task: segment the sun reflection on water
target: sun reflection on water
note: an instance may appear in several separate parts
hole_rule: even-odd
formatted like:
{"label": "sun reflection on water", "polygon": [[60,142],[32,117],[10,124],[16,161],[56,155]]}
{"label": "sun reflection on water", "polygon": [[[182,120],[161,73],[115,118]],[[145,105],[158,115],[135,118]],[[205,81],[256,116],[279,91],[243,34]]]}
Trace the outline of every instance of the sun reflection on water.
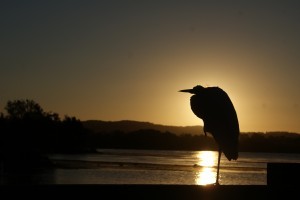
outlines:
{"label": "sun reflection on water", "polygon": [[198,165],[202,168],[196,173],[195,182],[198,185],[204,185],[211,184],[215,183],[216,179],[216,173],[214,169],[213,168],[217,163],[217,156],[215,152],[211,151],[202,151],[197,154],[198,161]]}
{"label": "sun reflection on water", "polygon": [[206,185],[215,183],[216,179],[216,175],[215,171],[214,171],[210,168],[204,168],[204,169],[199,171],[196,175],[195,181],[197,185]]}

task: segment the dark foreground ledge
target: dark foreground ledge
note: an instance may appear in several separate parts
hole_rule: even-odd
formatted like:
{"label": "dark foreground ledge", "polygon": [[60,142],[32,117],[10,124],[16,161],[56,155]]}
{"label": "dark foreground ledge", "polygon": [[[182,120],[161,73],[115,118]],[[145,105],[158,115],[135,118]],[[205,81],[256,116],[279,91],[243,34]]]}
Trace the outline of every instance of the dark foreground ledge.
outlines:
{"label": "dark foreground ledge", "polygon": [[267,163],[267,185],[270,186],[288,186],[293,187],[297,185],[300,190],[300,163]]}
{"label": "dark foreground ledge", "polygon": [[229,200],[238,199],[252,199],[250,200],[259,199],[285,199],[288,197],[298,196],[299,187],[287,187],[283,186],[279,187],[246,185],[242,186],[215,185],[209,186],[185,185],[134,185],[128,184],[130,185],[31,185],[33,186],[25,185],[26,186],[19,185],[15,186],[9,185],[4,185],[0,186],[1,189],[0,194],[3,196],[9,195],[11,198],[15,195],[23,197],[32,197],[40,199],[44,199],[45,197],[59,199],[62,197],[72,198],[85,197],[84,199],[90,198],[97,199],[126,199],[130,200],[135,199],[149,199],[153,200],[162,199],[166,200],[183,199],[187,200],[192,199],[231,199]]}

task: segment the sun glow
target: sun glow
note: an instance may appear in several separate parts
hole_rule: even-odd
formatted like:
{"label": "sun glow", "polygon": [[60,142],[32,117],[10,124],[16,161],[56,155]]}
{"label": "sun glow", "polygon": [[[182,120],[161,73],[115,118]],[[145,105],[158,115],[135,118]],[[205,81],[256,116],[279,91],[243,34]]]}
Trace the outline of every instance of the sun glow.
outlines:
{"label": "sun glow", "polygon": [[198,160],[198,164],[201,168],[196,174],[195,181],[197,185],[206,185],[215,183],[216,179],[216,173],[214,169],[213,168],[216,164],[217,157],[215,152],[211,151],[201,151],[196,155],[199,161]]}

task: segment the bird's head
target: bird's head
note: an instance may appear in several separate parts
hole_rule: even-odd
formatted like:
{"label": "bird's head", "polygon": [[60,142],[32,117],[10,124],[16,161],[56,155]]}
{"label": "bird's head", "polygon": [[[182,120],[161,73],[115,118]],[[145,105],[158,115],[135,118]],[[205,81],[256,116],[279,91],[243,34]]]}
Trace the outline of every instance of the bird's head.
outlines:
{"label": "bird's head", "polygon": [[178,91],[181,92],[187,92],[193,94],[197,94],[202,92],[204,88],[203,86],[199,85],[196,86],[191,89],[185,89]]}

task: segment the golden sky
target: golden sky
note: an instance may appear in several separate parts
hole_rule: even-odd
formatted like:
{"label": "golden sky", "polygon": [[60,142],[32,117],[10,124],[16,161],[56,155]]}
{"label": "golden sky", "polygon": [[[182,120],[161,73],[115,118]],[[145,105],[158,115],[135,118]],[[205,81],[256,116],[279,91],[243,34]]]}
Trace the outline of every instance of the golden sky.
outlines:
{"label": "golden sky", "polygon": [[29,98],[38,102],[45,110],[75,116],[82,120],[94,119],[103,120],[136,120],[168,125],[200,125],[204,123],[192,113],[189,104],[190,95],[177,92],[189,88],[199,84],[205,86],[218,86],[227,92],[233,102],[238,115],[241,131],[287,131],[300,132],[300,81],[299,77],[300,49],[300,3],[296,1],[225,1],[221,0],[203,1],[176,0],[172,1],[61,1],[19,1],[0,2],[1,43],[0,52],[0,105],[2,110],[8,100]]}

